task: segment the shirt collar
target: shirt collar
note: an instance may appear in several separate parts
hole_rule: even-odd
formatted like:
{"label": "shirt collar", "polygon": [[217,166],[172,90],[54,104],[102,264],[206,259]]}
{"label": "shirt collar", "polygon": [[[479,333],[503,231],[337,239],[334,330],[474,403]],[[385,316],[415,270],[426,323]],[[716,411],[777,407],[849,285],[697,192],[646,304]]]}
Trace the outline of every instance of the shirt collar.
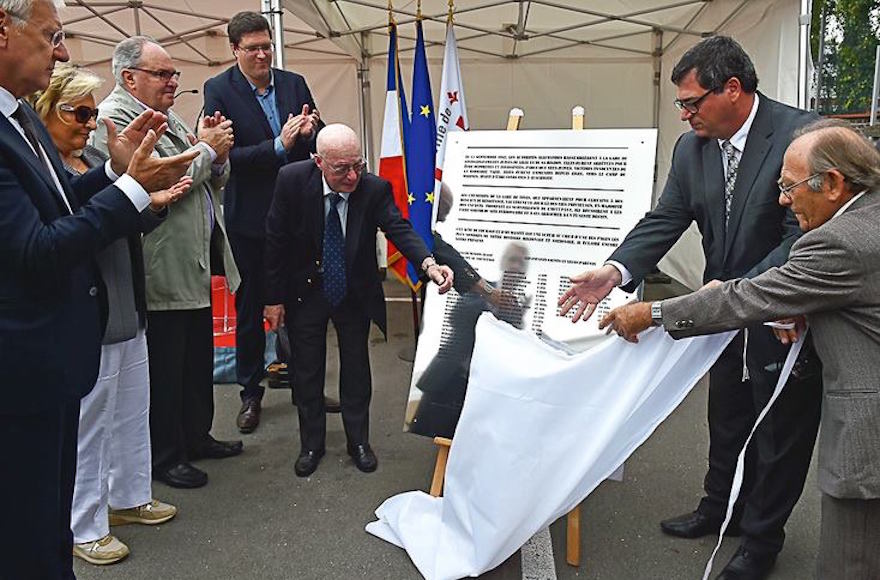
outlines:
{"label": "shirt collar", "polygon": [[343,200],[347,202],[352,192],[334,192],[327,183],[322,172],[321,178],[323,186],[323,193],[324,199],[332,193],[337,193]]}
{"label": "shirt collar", "polygon": [[257,88],[243,73],[242,75],[256,96],[265,96],[271,93],[274,89],[274,73],[270,67],[270,78],[269,83],[266,88],[266,92],[261,95],[257,92]]}
{"label": "shirt collar", "polygon": [[860,192],[854,196],[842,206],[838,209],[836,213],[833,215],[831,219],[837,217],[846,211],[852,204],[866,193],[867,189]]}
{"label": "shirt collar", "polygon": [[[756,115],[759,103],[759,96],[757,92],[754,95],[754,100],[749,115],[743,124],[739,129],[729,140],[739,153],[743,151],[746,143],[747,137]],[[722,150],[726,139],[718,139],[718,143]]]}
{"label": "shirt collar", "polygon": [[18,101],[8,90],[1,86],[0,87],[0,111],[7,118],[11,116],[15,111],[19,105]]}

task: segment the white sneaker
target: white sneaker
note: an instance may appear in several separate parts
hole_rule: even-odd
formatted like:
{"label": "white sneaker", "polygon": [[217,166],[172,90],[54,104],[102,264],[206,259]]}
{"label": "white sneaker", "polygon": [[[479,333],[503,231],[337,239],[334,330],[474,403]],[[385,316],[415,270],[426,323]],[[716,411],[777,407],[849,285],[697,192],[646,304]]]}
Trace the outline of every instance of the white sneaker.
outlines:
{"label": "white sneaker", "polygon": [[110,509],[109,514],[109,525],[114,526],[134,523],[146,525],[156,525],[166,522],[174,517],[177,512],[177,508],[173,505],[153,499],[149,503],[136,507],[125,509]]}
{"label": "white sneaker", "polygon": [[128,547],[122,542],[112,535],[109,534],[98,540],[74,545],[73,550],[73,555],[92,564],[99,565],[105,565],[117,563],[127,557],[130,552]]}

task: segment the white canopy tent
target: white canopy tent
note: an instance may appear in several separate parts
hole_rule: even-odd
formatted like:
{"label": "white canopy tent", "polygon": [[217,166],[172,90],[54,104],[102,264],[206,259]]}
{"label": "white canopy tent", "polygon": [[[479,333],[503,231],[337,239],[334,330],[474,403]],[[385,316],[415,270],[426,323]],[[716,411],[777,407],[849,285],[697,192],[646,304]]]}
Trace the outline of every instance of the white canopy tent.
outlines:
{"label": "white canopy tent", "polygon": [[[706,35],[721,33],[737,38],[756,62],[762,93],[787,103],[802,106],[806,102],[807,72],[807,0],[503,0],[457,0],[454,17],[472,129],[503,129],[509,109],[516,106],[526,111],[522,128],[568,128],[572,105],[585,106],[589,127],[659,127],[655,197],[662,188],[675,140],[687,128],[672,105],[675,89],[668,79],[672,67],[684,51]],[[384,0],[276,0],[282,7],[286,68],[305,75],[325,120],[347,123],[360,131],[368,157],[375,161],[381,132],[387,60],[388,3]],[[90,66],[109,80],[104,90],[112,88],[109,60],[116,42],[133,34],[148,34],[166,46],[182,72],[181,89],[201,89],[203,82],[234,63],[224,28],[230,16],[243,9],[259,11],[272,0],[68,0],[62,12],[73,61]],[[434,92],[439,89],[448,0],[422,0],[421,7]],[[693,228],[662,262],[660,268],[691,287],[699,286],[703,265],[698,233]],[[393,0],[393,10],[401,38],[401,66],[405,79],[411,75],[417,0]],[[202,100],[199,95],[182,94],[174,108],[191,122],[197,116]]]}

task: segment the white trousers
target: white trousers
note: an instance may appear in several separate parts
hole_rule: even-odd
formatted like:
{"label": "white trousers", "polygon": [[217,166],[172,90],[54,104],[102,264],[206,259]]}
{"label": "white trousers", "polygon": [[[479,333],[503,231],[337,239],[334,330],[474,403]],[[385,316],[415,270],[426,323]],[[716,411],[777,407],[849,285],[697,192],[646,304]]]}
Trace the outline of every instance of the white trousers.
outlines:
{"label": "white trousers", "polygon": [[98,540],[109,533],[108,506],[123,509],[142,505],[151,501],[151,455],[149,425],[149,375],[145,332],[139,329],[137,336],[127,341],[102,347],[99,376],[94,388],[81,402],[77,457],[77,467],[71,517],[71,526],[76,544]]}

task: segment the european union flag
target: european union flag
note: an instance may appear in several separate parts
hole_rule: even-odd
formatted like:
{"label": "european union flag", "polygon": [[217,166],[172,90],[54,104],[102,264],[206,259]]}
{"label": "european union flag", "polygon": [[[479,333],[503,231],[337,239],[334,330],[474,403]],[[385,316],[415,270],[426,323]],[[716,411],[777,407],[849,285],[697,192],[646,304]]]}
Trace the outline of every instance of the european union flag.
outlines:
{"label": "european union flag", "polygon": [[[436,144],[436,127],[431,86],[430,82],[421,20],[416,20],[417,36],[414,62],[412,100],[412,110],[409,131],[405,141],[409,213],[409,218],[415,230],[422,238],[429,250],[433,251],[433,238],[431,227],[434,198],[434,175]],[[408,275],[413,283],[418,280],[419,264],[408,266]]]}

